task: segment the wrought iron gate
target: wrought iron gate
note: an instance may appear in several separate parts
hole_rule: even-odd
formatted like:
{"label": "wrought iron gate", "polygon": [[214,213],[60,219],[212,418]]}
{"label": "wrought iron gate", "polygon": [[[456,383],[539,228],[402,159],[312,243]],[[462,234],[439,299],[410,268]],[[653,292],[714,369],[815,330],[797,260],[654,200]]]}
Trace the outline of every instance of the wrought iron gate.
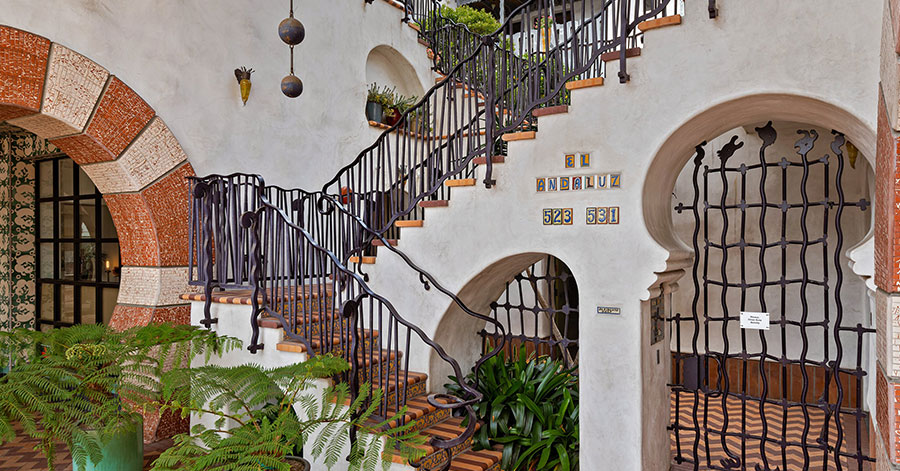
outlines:
{"label": "wrought iron gate", "polygon": [[[844,135],[834,132],[827,149],[815,146],[820,137],[815,130],[797,132],[802,136],[793,144],[797,155],[781,156],[771,151],[778,135],[771,122],[755,130],[762,142],[757,162],[728,162],[744,144],[735,136],[717,152],[714,164],[703,165],[705,142],[697,146],[692,171],[693,193],[691,204],[677,204],[675,211],[693,215],[692,314],[677,314],[668,320],[675,340],[673,359],[673,409],[671,425],[675,461],[681,469],[752,470],[860,470],[873,468],[864,437],[868,434],[868,415],[864,408],[864,346],[875,331],[859,323],[851,325],[844,319],[842,253],[846,250],[841,222],[847,210],[868,210],[868,200],[847,201],[842,181],[845,172]],[[742,311],[771,312],[769,331],[738,328]],[[775,187],[780,179],[782,191],[766,191],[767,184]],[[680,334],[691,335],[690,345],[683,345]],[[790,175],[799,175],[799,185],[792,185]]]}

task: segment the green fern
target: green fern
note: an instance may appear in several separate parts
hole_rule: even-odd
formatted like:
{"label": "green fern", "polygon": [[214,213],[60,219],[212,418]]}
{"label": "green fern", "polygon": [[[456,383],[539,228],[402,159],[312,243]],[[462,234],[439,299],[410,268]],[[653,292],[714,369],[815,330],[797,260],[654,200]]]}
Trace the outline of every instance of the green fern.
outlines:
{"label": "green fern", "polygon": [[[346,360],[323,354],[302,363],[276,368],[248,365],[228,367],[211,365],[188,369],[173,370],[163,375],[161,409],[173,411],[185,417],[192,413],[212,418],[213,425],[196,424],[189,434],[177,435],[174,446],[165,451],[154,463],[153,471],[184,470],[193,471],[208,470],[229,471],[269,469],[283,471],[290,470],[284,457],[296,454],[306,446],[313,458],[322,460],[329,469],[341,460],[349,459],[351,470],[375,470],[380,460],[386,469],[397,452],[411,461],[421,456],[420,445],[424,443],[424,436],[409,431],[412,423],[392,428],[388,423],[403,414],[405,410],[392,417],[377,419],[375,413],[382,397],[382,390],[371,391],[367,384],[362,386],[355,400],[347,406],[351,396],[348,385],[340,383],[328,388],[320,396],[314,392],[314,379],[333,377],[349,369]],[[358,432],[356,440],[349,444],[349,457],[342,454],[354,429]]]}
{"label": "green fern", "polygon": [[112,437],[139,425],[141,406],[160,399],[158,379],[167,367],[184,365],[192,355],[204,355],[207,360],[211,354],[239,348],[240,342],[196,327],[165,324],[155,324],[119,332],[102,325],[82,325],[43,332],[21,329],[0,333],[0,350],[12,359],[13,369],[0,380],[0,446],[16,437],[12,424],[19,423],[25,434],[38,440],[48,462],[48,467],[53,471],[57,444],[61,442],[69,448],[74,462],[83,467],[89,459],[97,464],[102,460],[101,445]]}

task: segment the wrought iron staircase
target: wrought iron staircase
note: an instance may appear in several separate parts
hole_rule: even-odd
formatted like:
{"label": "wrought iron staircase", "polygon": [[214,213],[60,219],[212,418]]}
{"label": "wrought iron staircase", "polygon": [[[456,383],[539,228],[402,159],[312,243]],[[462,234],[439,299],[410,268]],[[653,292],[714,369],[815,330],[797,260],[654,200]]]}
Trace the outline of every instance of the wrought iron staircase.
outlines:
{"label": "wrought iron staircase", "polygon": [[[409,372],[409,356],[414,341],[423,343],[450,365],[468,397],[430,394],[425,402],[435,411],[463,411],[470,419],[457,437],[434,435],[430,445],[441,458],[431,464],[446,470],[477,428],[471,405],[482,398],[476,385],[466,384],[459,364],[388,300],[371,289],[359,263],[351,270],[352,257],[361,257],[374,246],[382,246],[400,256],[426,290],[435,287],[468,314],[494,326],[502,339],[503,326],[494,318],[473,311],[393,244],[395,222],[409,217],[425,201],[450,199],[448,180],[480,174],[485,185],[491,188],[493,156],[502,151],[501,135],[537,124],[536,109],[568,104],[567,82],[604,76],[603,55],[618,52],[620,81],[627,81],[627,50],[642,41],[636,26],[643,21],[672,13],[669,0],[607,0],[595,3],[546,0],[529,0],[511,13],[498,32],[483,37],[443,17],[440,3],[434,0],[407,0],[404,21],[413,21],[434,52],[434,69],[444,77],[392,126],[316,192],[267,186],[259,175],[235,174],[192,178],[191,239],[191,283],[205,287],[205,318],[200,322],[209,327],[217,321],[209,315],[214,289],[251,288],[251,353],[266,347],[258,342],[260,321],[276,320],[287,337],[309,354],[335,353],[349,360],[353,369],[344,378],[355,392],[363,381],[386,391],[378,410],[381,417],[410,404],[416,373]],[[502,340],[476,366],[503,349]],[[527,28],[537,24],[537,35]],[[408,413],[403,420],[418,420]]]}

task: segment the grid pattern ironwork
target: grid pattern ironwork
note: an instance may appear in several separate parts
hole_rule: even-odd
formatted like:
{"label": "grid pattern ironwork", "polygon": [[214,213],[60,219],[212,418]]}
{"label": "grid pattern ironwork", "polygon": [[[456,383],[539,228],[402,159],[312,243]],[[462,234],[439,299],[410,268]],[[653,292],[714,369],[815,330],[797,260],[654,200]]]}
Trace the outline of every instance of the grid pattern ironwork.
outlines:
{"label": "grid pattern ironwork", "polygon": [[36,161],[36,196],[35,219],[38,248],[36,252],[37,281],[36,288],[36,327],[40,329],[69,326],[84,323],[102,323],[110,317],[118,293],[120,273],[120,253],[117,235],[110,213],[99,191],[90,179],[76,163],[65,155]]}
{"label": "grid pattern ironwork", "polygon": [[[868,200],[846,201],[843,186],[845,136],[835,131],[827,151],[816,150],[817,131],[802,131],[794,146],[797,156],[779,157],[770,150],[778,135],[771,123],[755,129],[761,140],[758,163],[729,163],[729,159],[745,144],[734,137],[718,151],[715,165],[703,165],[705,142],[697,146],[692,171],[693,193],[691,205],[679,204],[674,210],[691,214],[694,221],[692,242],[695,255],[691,272],[694,290],[691,315],[676,314],[668,320],[676,340],[672,389],[675,413],[671,420],[676,462],[693,464],[693,469],[737,470],[840,469],[864,470],[874,461],[863,442],[869,419],[863,407],[864,345],[875,330],[861,324],[847,325],[844,320],[842,254],[845,249],[841,218],[849,209],[868,210]],[[742,311],[772,312],[770,331],[734,330]],[[799,371],[802,387],[799,395],[788,392],[790,371]],[[824,386],[816,385],[822,394],[813,394],[812,370],[824,370]],[[789,188],[788,173],[801,172],[799,188]],[[692,330],[691,346],[681,345],[681,328]],[[780,194],[767,193],[765,184],[780,181]],[[812,344],[820,344],[824,354],[819,359],[809,353]],[[820,313],[809,305],[818,295],[823,302]],[[739,280],[727,267],[738,262]],[[711,188],[722,193],[720,198],[710,199]],[[721,258],[721,266],[714,266],[711,259]],[[820,187],[809,184],[815,180],[825,183]],[[773,233],[773,220],[781,232]],[[799,335],[801,346],[791,341]],[[712,418],[708,410],[719,411]]]}

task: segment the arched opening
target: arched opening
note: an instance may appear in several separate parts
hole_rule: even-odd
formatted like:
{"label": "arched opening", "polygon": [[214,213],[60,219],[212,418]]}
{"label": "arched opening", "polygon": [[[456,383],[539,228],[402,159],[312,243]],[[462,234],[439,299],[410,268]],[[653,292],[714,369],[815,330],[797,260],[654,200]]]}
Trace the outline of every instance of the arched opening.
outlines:
{"label": "arched opening", "polygon": [[412,64],[398,51],[392,47],[385,45],[381,45],[372,49],[367,56],[366,65],[366,82],[369,91],[366,106],[366,117],[372,127],[380,124],[391,125],[395,124],[403,113],[424,94],[424,88]]}
{"label": "arched opening", "polygon": [[[0,42],[4,53],[0,58],[0,120],[48,141],[77,164],[101,195],[92,200],[107,205],[120,245],[120,290],[109,323],[118,329],[155,322],[189,323],[190,307],[179,298],[187,289],[189,192],[186,178],[195,174],[176,138],[155,111],[133,90],[103,67],[75,51],[42,37],[0,24]],[[170,437],[183,422],[173,416],[166,420],[147,416],[144,421],[146,441]],[[91,274],[105,277],[105,262],[95,257],[95,263],[103,263]],[[103,250],[102,234],[95,242],[95,249]],[[114,258],[109,255],[111,273]],[[76,258],[73,245],[73,263]]]}
{"label": "arched opening", "polygon": [[[561,260],[549,254],[527,253],[507,257],[487,267],[465,285],[457,295],[473,312],[486,313],[494,322],[488,322],[472,317],[453,303],[438,323],[434,339],[456,358],[465,373],[486,353],[498,345],[502,337],[505,355],[513,355],[522,347],[528,355],[544,355],[558,360],[568,367],[578,367],[578,330],[579,302],[577,281],[568,266]],[[453,374],[433,353],[428,377],[443,378]]]}
{"label": "arched opening", "polygon": [[407,96],[416,96],[421,97],[424,93],[424,89],[412,64],[398,51],[392,47],[385,45],[381,45],[374,48],[369,52],[366,62],[366,80],[368,84],[376,83],[396,88],[397,93]]}
{"label": "arched opening", "polygon": [[[874,390],[873,367],[874,325],[865,279],[855,276],[851,250],[856,258],[873,258],[873,252],[863,253],[871,234],[874,172],[869,162],[875,141],[858,141],[809,121],[780,120],[773,122],[719,122],[739,126],[702,137],[687,157],[664,159],[671,165],[690,160],[683,168],[671,169],[668,222],[671,233],[654,235],[684,249],[682,257],[669,257],[685,275],[673,291],[670,323],[672,358],[672,436],[676,464],[708,466],[728,462],[765,468],[822,467],[835,460],[854,468],[872,460],[868,445],[870,392]],[[813,113],[811,121],[828,122]],[[772,115],[794,114],[777,110]]]}

